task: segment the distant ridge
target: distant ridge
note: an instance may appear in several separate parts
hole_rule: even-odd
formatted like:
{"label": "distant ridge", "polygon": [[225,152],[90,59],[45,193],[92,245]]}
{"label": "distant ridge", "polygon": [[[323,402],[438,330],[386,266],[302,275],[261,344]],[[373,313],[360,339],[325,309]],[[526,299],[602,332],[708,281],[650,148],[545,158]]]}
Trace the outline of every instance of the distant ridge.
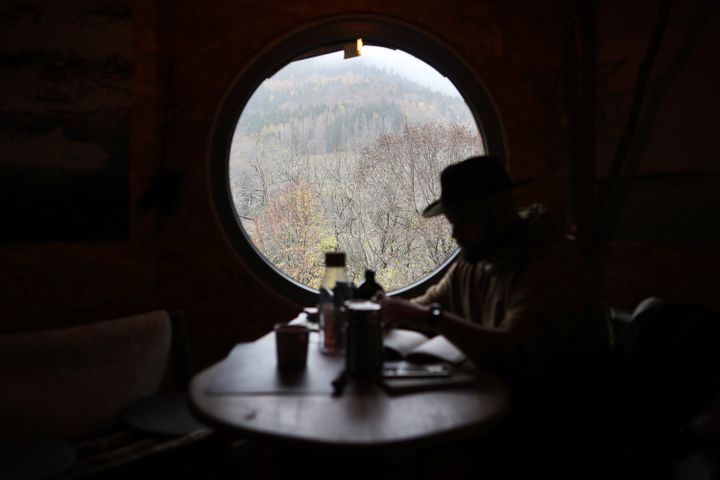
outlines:
{"label": "distant ridge", "polygon": [[[321,153],[337,149],[340,141],[348,135],[359,135],[365,138],[375,138],[381,133],[398,133],[405,124],[437,123],[444,124],[458,123],[472,125],[473,121],[468,107],[462,99],[441,93],[413,82],[391,71],[353,61],[331,64],[302,61],[290,64],[261,84],[245,108],[238,126],[240,135],[251,135],[261,132],[279,138],[287,137],[288,133],[314,138],[315,151]],[[317,129],[323,129],[327,134],[323,143],[317,135]]]}

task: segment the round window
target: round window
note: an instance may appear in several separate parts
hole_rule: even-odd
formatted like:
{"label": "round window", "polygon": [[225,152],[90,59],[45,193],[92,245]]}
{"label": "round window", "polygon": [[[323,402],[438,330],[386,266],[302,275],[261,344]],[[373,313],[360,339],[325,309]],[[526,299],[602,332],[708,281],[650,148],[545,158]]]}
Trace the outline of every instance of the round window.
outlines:
{"label": "round window", "polygon": [[439,172],[447,165],[484,152],[500,153],[497,122],[482,88],[461,62],[442,50],[442,46],[413,30],[394,29],[382,32],[385,21],[367,19],[365,29],[355,21],[334,22],[337,31],[309,28],[290,36],[263,55],[246,71],[225,100],[215,127],[212,164],[217,206],[234,246],[260,277],[305,304],[313,302],[324,268],[324,252],[338,250],[346,252],[349,276],[358,283],[367,268],[377,271],[377,280],[390,292],[406,291],[433,278],[456,255],[456,247],[445,219],[424,219],[419,212],[440,195]]}

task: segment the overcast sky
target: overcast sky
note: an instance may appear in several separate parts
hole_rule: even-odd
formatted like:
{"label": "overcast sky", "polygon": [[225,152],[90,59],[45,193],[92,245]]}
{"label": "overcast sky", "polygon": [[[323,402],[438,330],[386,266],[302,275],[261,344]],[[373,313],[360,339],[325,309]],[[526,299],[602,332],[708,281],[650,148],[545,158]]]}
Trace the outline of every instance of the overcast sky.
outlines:
{"label": "overcast sky", "polygon": [[362,56],[344,60],[342,51],[315,57],[311,61],[322,63],[342,61],[361,62],[392,71],[410,80],[434,90],[449,95],[460,97],[459,93],[452,83],[431,66],[419,59],[403,51],[373,46],[364,46],[362,50]]}

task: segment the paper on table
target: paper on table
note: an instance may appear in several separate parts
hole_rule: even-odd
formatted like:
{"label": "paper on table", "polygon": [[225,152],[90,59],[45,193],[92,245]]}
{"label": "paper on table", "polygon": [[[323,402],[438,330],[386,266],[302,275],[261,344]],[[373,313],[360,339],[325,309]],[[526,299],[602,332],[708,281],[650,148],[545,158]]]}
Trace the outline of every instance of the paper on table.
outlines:
{"label": "paper on table", "polygon": [[384,344],[386,351],[386,356],[390,358],[403,358],[410,361],[424,362],[433,361],[444,361],[458,365],[462,363],[467,359],[466,355],[442,335],[438,335],[434,337],[430,338],[423,334],[415,331],[402,329],[392,329],[387,332],[384,338]]}

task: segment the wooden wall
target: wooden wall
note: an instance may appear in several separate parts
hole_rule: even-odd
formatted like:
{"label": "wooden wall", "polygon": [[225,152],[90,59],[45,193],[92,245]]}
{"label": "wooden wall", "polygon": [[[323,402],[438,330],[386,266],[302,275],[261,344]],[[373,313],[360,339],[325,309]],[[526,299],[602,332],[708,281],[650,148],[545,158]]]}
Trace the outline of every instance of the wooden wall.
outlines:
{"label": "wooden wall", "polygon": [[[382,15],[401,20],[440,38],[476,69],[495,101],[505,132],[513,175],[534,177],[534,183],[520,194],[520,202],[541,201],[550,205],[562,219],[567,219],[567,171],[563,145],[562,100],[563,26],[568,14],[567,2],[431,0],[397,1],[267,1],[203,2],[191,0],[133,2],[133,98],[130,171],[130,237],[128,241],[1,244],[0,303],[3,311],[0,331],[15,331],[91,321],[156,308],[182,308],[187,314],[199,366],[222,357],[236,341],[252,339],[267,331],[274,322],[291,319],[299,307],[278,295],[273,289],[258,282],[229,247],[212,207],[207,161],[212,121],[223,96],[234,78],[262,48],[301,25],[327,17],[357,13]],[[647,294],[657,293],[719,306],[711,285],[719,282],[709,266],[718,265],[717,243],[657,242],[652,235],[641,239],[624,239],[611,247],[605,277],[608,303],[630,305]],[[599,60],[625,59],[613,81],[619,104],[616,115],[598,127],[597,174],[600,178],[619,136],[637,68],[654,18],[641,12],[656,10],[657,1],[646,0],[633,16],[625,15],[625,3],[614,1],[604,2],[599,24]],[[669,130],[694,146],[692,171],[714,168],[716,155],[711,149],[712,141],[697,133],[698,127],[717,124],[717,96],[710,83],[678,82],[673,93],[676,103],[688,107],[679,114],[676,108],[662,112],[662,140]],[[716,75],[711,49],[701,48],[694,53],[692,66],[684,69],[702,77]],[[144,193],[159,179],[172,201],[166,205],[142,203]],[[676,158],[678,170],[691,169],[675,153],[658,146],[652,158]],[[680,32],[690,13],[679,16],[676,27]],[[685,95],[691,84],[705,93]],[[702,46],[714,40],[703,36]],[[59,32],[72,26],[59,25]],[[709,20],[717,24],[717,14]]]}
{"label": "wooden wall", "polygon": [[[720,298],[715,293],[720,283],[720,191],[717,187],[720,176],[719,156],[714,137],[720,126],[720,97],[715,86],[720,78],[720,65],[712,60],[713,52],[720,43],[720,13],[717,2],[699,0],[687,2],[675,2],[650,77],[646,98],[638,126],[638,133],[621,191],[612,243],[605,261],[605,296],[612,304],[630,307],[646,296],[655,295],[674,300],[696,302],[720,311]],[[628,117],[636,79],[658,17],[660,2],[625,2],[612,0],[602,2],[598,18],[598,103],[596,158],[596,176],[599,186],[606,175]]]}

